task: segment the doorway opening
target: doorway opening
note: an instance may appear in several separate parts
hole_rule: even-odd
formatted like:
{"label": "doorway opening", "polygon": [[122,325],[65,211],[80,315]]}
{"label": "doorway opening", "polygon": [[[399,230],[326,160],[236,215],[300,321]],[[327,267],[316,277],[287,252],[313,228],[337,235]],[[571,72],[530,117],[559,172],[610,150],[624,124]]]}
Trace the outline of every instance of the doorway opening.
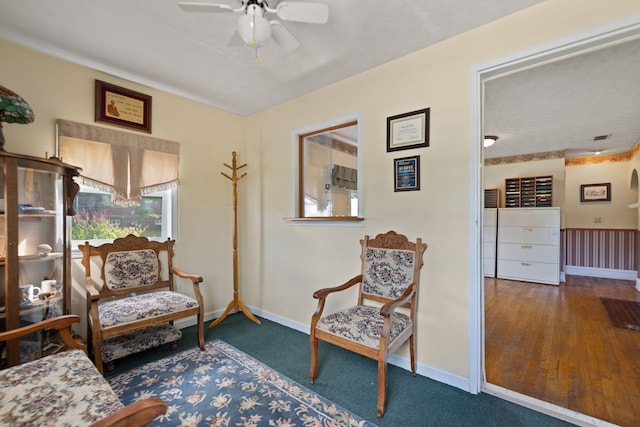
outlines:
{"label": "doorway opening", "polygon": [[470,166],[472,173],[470,198],[472,209],[470,217],[470,258],[472,269],[470,279],[471,300],[470,345],[471,352],[470,363],[470,391],[475,392],[483,391],[561,419],[586,423],[592,422],[594,418],[508,390],[494,386],[486,381],[484,361],[485,348],[484,323],[484,285],[482,235],[482,216],[484,185],[484,160],[481,143],[484,132],[482,120],[484,104],[483,93],[484,82],[502,75],[514,73],[583,53],[610,45],[621,43],[640,36],[640,23],[637,17],[588,31],[568,40],[557,41],[530,51],[495,60],[472,69],[471,82],[472,117],[470,143]]}

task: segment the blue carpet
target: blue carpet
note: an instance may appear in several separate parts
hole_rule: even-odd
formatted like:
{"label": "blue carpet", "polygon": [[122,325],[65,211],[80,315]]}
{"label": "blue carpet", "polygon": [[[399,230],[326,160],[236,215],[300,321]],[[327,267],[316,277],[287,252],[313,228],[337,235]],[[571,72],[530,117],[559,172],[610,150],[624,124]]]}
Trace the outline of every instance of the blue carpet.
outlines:
{"label": "blue carpet", "polygon": [[207,343],[205,352],[195,348],[146,364],[109,378],[109,382],[124,405],[149,397],[160,397],[168,406],[167,412],[153,421],[151,426],[241,426],[248,427],[271,426],[285,427],[302,426],[348,426],[375,427],[375,425],[340,407],[288,378],[221,340],[216,340]]}

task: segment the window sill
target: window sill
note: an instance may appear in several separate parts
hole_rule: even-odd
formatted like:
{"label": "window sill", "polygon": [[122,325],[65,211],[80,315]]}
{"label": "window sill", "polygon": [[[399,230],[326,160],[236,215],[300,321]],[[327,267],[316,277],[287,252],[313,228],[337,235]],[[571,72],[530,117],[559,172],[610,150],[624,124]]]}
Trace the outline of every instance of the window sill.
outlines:
{"label": "window sill", "polygon": [[328,223],[361,223],[366,219],[359,217],[345,216],[341,217],[300,217],[284,218],[285,222],[298,223],[313,223],[317,224]]}

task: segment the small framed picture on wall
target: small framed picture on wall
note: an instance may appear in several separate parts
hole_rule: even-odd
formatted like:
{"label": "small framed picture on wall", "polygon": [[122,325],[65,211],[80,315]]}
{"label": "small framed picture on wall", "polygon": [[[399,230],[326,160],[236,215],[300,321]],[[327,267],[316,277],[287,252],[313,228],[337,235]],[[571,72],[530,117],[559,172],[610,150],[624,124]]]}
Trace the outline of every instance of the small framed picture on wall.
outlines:
{"label": "small framed picture on wall", "polygon": [[409,156],[411,157],[406,157],[394,159],[394,192],[420,190],[420,156]]}
{"label": "small framed picture on wall", "polygon": [[611,201],[611,183],[601,183],[597,184],[582,184],[580,187],[581,194],[580,201],[583,202]]}

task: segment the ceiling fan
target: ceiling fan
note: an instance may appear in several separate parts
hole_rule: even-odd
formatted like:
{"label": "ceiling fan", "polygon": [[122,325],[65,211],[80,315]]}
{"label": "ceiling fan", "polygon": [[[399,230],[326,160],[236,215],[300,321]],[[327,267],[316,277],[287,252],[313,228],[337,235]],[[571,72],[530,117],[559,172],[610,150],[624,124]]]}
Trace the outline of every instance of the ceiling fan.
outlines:
{"label": "ceiling fan", "polygon": [[257,54],[257,48],[261,46],[271,38],[283,49],[289,53],[299,48],[299,43],[295,36],[290,32],[277,20],[267,20],[266,15],[275,14],[283,21],[323,24],[327,22],[329,11],[328,6],[322,3],[292,2],[280,2],[273,8],[269,7],[267,0],[239,0],[240,5],[237,9],[225,4],[190,2],[178,2],[179,7],[188,12],[229,12],[241,14],[237,22],[236,31],[229,44],[233,46],[239,38],[248,46],[255,48],[255,63],[258,63]]}

